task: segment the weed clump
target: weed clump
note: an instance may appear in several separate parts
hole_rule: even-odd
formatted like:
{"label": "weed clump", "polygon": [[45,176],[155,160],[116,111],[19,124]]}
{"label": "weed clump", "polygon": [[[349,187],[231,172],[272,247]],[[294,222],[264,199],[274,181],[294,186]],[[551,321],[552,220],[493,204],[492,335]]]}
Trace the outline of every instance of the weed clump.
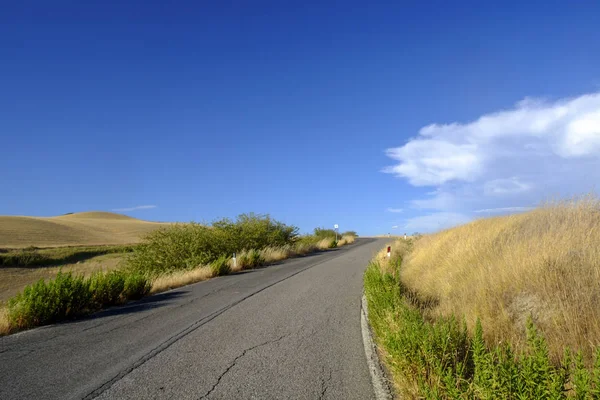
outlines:
{"label": "weed clump", "polygon": [[223,255],[211,263],[210,266],[213,276],[220,276],[229,274],[231,270],[231,268],[229,263],[230,261],[229,257]]}
{"label": "weed clump", "polygon": [[104,307],[122,303],[128,300],[141,298],[149,292],[151,286],[150,282],[145,276],[134,273],[129,274],[121,272],[98,273],[89,278],[74,276],[70,273],[59,272],[54,279],[47,281],[41,280],[34,284],[26,287],[23,291],[8,301],[7,311],[8,319],[11,329],[21,329],[53,323],[61,320],[70,319],[96,311]]}

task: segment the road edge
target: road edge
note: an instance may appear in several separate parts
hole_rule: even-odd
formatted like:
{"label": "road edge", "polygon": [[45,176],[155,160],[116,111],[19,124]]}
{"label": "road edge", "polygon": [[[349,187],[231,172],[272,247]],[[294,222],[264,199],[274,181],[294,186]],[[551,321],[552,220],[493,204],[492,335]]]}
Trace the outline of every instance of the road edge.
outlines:
{"label": "road edge", "polygon": [[372,384],[376,400],[391,400],[394,398],[387,378],[383,368],[373,339],[373,335],[368,318],[368,306],[364,292],[361,299],[361,328],[364,347]]}

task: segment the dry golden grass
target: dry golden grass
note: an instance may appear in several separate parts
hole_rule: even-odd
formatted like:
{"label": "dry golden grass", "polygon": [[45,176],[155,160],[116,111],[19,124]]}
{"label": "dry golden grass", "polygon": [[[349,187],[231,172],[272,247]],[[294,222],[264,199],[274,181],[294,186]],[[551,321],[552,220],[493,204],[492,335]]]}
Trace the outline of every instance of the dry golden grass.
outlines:
{"label": "dry golden grass", "polygon": [[551,355],[555,359],[562,354],[565,347],[582,350],[588,358],[595,347],[600,345],[600,219],[600,201],[592,197],[582,199],[549,204],[523,214],[478,220],[466,225],[424,237],[416,241],[413,249],[403,262],[401,277],[403,283],[421,296],[438,300],[439,304],[427,312],[431,317],[450,315],[465,316],[468,326],[472,329],[477,317],[481,319],[488,342],[508,341],[521,349],[524,343],[526,319],[531,316],[548,341]]}
{"label": "dry golden grass", "polygon": [[8,316],[6,308],[0,306],[0,336],[6,335],[11,332],[10,331],[10,326],[8,318]]}
{"label": "dry golden grass", "polygon": [[330,246],[330,245],[333,239],[329,238],[325,238],[316,243],[316,248],[320,250],[325,250],[331,247]]}
{"label": "dry golden grass", "polygon": [[293,248],[293,254],[298,255],[304,255],[317,251],[317,248],[315,244],[310,243],[299,243],[301,244],[296,244]]}
{"label": "dry golden grass", "polygon": [[230,259],[229,261],[229,265],[232,273],[233,272],[238,272],[242,270],[243,268],[243,267],[240,263],[236,261],[235,266],[233,259]]}
{"label": "dry golden grass", "polygon": [[266,263],[272,263],[280,261],[289,258],[294,255],[294,254],[290,246],[283,247],[268,247],[260,251],[261,255],[264,259]]}
{"label": "dry golden grass", "polygon": [[[382,272],[391,274],[395,275],[398,270],[398,265],[394,265],[389,262],[390,258],[391,259],[395,260],[404,258],[404,255],[407,253],[410,246],[410,242],[402,239],[399,239],[394,242],[389,243],[376,254],[373,261],[377,262]],[[392,257],[388,258],[387,253],[387,247],[391,245],[391,256]]]}
{"label": "dry golden grass", "polygon": [[198,267],[198,268],[188,271],[177,272],[157,278],[152,284],[151,294],[162,292],[179,287],[202,281],[209,279],[213,277],[213,273],[210,267]]}
{"label": "dry golden grass", "polygon": [[124,254],[108,254],[94,257],[76,264],[69,264],[59,267],[4,267],[0,268],[0,303],[7,300],[21,291],[28,285],[30,285],[42,279],[53,279],[62,267],[64,273],[70,271],[77,275],[89,276],[95,272],[100,271],[110,271],[118,268],[124,258]]}
{"label": "dry golden grass", "polygon": [[354,243],[355,239],[355,236],[348,235],[344,235],[338,242],[338,246],[340,246],[340,247],[345,245]]}
{"label": "dry golden grass", "polygon": [[31,246],[42,247],[88,245],[126,244],[138,243],[142,236],[164,225],[163,223],[144,221],[119,214],[104,212],[84,212],[54,217],[0,216],[0,248],[21,248]]}

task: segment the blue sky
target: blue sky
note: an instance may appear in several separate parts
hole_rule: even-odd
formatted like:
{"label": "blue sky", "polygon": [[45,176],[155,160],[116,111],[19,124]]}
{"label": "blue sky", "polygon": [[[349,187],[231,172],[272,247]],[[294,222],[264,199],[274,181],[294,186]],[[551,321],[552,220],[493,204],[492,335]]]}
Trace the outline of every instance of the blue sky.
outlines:
{"label": "blue sky", "polygon": [[251,211],[268,214],[306,230],[336,224],[363,234],[430,231],[475,218],[522,210],[550,197],[590,192],[600,177],[600,33],[597,22],[600,8],[598,2],[455,2],[352,2],[230,1],[226,2],[90,1],[22,2],[3,3],[0,18],[0,128],[2,151],[0,159],[0,214],[49,216],[88,210],[120,210],[139,218],[164,221],[207,221]]}

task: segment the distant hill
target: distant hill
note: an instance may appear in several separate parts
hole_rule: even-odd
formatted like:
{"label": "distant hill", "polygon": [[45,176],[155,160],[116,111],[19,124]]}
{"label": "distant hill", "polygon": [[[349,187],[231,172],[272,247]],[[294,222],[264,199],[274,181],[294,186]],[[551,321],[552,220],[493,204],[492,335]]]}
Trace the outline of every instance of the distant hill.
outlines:
{"label": "distant hill", "polygon": [[138,242],[144,234],[168,224],[141,220],[120,214],[105,212],[81,212],[52,217],[0,216],[0,248],[19,248],[31,246],[42,247],[88,245],[129,244]]}

